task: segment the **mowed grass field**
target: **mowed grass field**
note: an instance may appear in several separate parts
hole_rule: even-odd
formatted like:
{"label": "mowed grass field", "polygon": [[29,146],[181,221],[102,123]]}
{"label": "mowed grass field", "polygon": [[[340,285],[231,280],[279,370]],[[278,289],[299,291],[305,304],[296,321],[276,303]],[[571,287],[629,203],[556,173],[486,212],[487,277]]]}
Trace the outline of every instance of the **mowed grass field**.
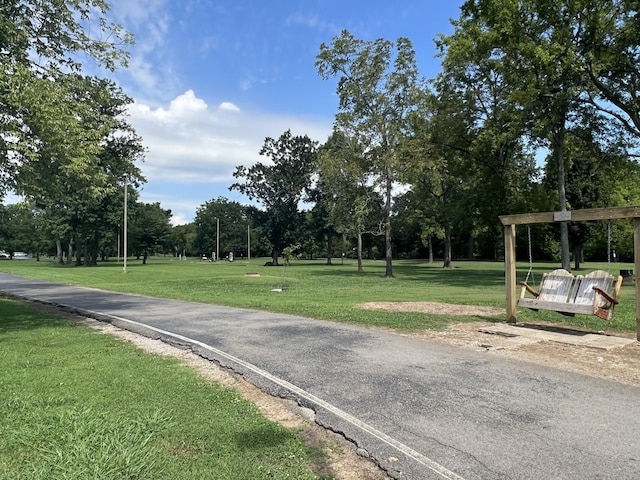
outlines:
{"label": "mowed grass field", "polygon": [[296,432],[264,418],[257,408],[234,391],[207,380],[198,373],[177,360],[147,354],[127,343],[89,329],[79,327],[63,318],[46,314],[20,302],[0,298],[0,480],[41,480],[64,479],[121,480],[266,479],[278,478],[317,479],[310,466],[323,463],[322,452],[307,448]]}
{"label": "mowed grass field", "polygon": [[[123,273],[122,263],[112,262],[101,263],[96,267],[82,267],[58,266],[51,260],[0,261],[0,271],[57,282],[153,296],[295,314],[314,318],[372,326],[381,326],[407,331],[441,328],[453,322],[478,320],[478,318],[449,315],[445,307],[440,314],[364,310],[358,305],[368,302],[412,302],[423,301],[484,306],[505,307],[504,265],[500,262],[454,262],[454,269],[443,269],[440,263],[429,264],[425,261],[394,260],[394,279],[383,278],[385,269],[384,261],[365,261],[364,272],[357,272],[355,259],[335,259],[332,265],[326,265],[326,260],[296,260],[288,266],[265,267],[263,258],[212,263],[197,259],[151,258],[145,266],[135,259],[128,259],[127,273]],[[574,327],[623,332],[635,332],[635,287],[633,283],[624,284],[612,322],[605,322],[590,316],[565,317],[553,312],[534,312],[519,309],[518,321],[563,323]],[[633,269],[633,264],[588,263],[579,273],[585,274],[594,269],[608,269],[615,275],[619,269]],[[557,268],[556,264],[538,263],[534,267],[531,285],[539,282],[543,273]],[[518,264],[518,280],[524,280],[529,265]],[[506,316],[501,315],[486,320],[503,322]]]}

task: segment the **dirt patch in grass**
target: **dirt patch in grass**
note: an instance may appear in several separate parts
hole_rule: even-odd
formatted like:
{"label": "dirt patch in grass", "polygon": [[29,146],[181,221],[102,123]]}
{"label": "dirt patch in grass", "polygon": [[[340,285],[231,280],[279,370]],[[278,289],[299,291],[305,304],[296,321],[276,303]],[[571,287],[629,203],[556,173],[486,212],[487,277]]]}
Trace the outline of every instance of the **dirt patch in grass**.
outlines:
{"label": "dirt patch in grass", "polygon": [[431,314],[441,314],[479,316],[495,316],[505,314],[505,309],[501,308],[466,305],[460,305],[431,302],[369,302],[358,305],[360,308],[372,310],[380,310],[410,312],[415,312]]}

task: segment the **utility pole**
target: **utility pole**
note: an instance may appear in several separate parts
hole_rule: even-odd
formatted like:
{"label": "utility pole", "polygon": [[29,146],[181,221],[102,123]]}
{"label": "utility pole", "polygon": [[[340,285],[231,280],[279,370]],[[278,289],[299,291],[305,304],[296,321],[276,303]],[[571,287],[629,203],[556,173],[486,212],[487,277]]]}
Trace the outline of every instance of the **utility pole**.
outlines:
{"label": "utility pole", "polygon": [[127,193],[128,187],[128,179],[125,175],[124,190],[124,228],[123,251],[124,249],[123,256],[123,273],[127,273],[127,236],[128,238],[127,231],[127,217],[128,197]]}

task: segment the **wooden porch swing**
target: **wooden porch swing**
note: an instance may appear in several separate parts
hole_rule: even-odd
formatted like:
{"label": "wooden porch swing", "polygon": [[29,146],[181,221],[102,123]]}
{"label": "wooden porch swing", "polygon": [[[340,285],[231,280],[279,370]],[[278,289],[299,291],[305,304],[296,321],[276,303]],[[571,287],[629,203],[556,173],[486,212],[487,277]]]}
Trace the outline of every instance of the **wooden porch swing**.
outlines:
{"label": "wooden porch swing", "polygon": [[[611,320],[615,307],[618,303],[618,297],[622,281],[622,276],[615,277],[602,270],[596,270],[585,276],[580,275],[576,276],[563,269],[557,269],[543,275],[539,289],[535,290],[525,282],[521,282],[522,289],[518,302],[518,306],[535,310],[551,310],[567,316],[573,316],[577,314],[594,315],[604,320]],[[533,298],[525,296],[528,292]]]}
{"label": "wooden porch swing", "polygon": [[[516,278],[515,229],[516,225],[527,225],[545,223],[580,221],[607,220],[625,218],[633,218],[634,226],[634,263],[636,275],[640,270],[640,206],[630,206],[555,212],[546,212],[499,216],[500,220],[504,227],[505,255],[506,313],[507,323],[516,323],[518,306],[539,310],[552,310],[566,315],[585,314],[595,315],[601,318],[610,319],[618,300],[622,278],[600,270],[584,276],[575,276],[565,270],[555,270],[544,275],[539,288],[535,289],[524,281],[519,296],[516,292],[517,282]],[[636,281],[636,337],[640,342],[640,282]]]}
{"label": "wooden porch swing", "polygon": [[[535,310],[550,310],[568,316],[573,316],[577,314],[594,315],[603,320],[611,320],[623,280],[622,276],[612,276],[609,271],[597,270],[592,272],[585,276],[581,275],[575,276],[565,269],[557,269],[543,275],[539,288],[536,290],[527,283],[533,267],[530,225],[528,227],[529,268],[525,281],[519,283],[522,287],[517,306]],[[611,231],[609,222],[607,228],[607,259],[610,271],[611,253]]]}

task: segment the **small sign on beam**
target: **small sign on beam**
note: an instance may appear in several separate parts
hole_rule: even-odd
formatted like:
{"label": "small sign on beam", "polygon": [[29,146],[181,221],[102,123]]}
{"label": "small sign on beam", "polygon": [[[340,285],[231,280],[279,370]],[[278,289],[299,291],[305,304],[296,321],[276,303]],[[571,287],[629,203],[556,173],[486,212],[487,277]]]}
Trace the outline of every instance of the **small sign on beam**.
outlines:
{"label": "small sign on beam", "polygon": [[571,221],[571,211],[557,211],[559,212],[554,212],[554,221],[559,222],[566,222]]}

